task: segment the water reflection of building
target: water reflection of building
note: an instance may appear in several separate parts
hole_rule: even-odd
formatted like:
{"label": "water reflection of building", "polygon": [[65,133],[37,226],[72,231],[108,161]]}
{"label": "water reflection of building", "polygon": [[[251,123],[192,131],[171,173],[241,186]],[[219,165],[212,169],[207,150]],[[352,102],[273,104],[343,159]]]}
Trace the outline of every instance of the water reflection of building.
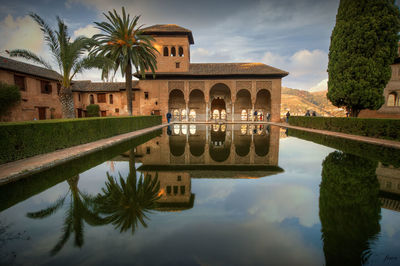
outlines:
{"label": "water reflection of building", "polygon": [[191,178],[258,178],[278,173],[283,171],[278,165],[279,139],[279,128],[264,125],[224,124],[205,125],[183,124],[171,126],[165,129],[167,134],[163,134],[136,148],[137,162],[143,163],[137,170],[153,176],[157,173],[160,184],[160,188],[162,195],[159,201],[160,206],[159,210],[170,211],[176,211],[193,208],[194,196],[191,192]]}
{"label": "water reflection of building", "polygon": [[393,166],[389,166],[379,163],[379,164],[376,170],[377,177],[380,185],[380,191],[385,193],[381,193],[380,198],[383,208],[389,209],[395,211],[400,211],[400,169]]}

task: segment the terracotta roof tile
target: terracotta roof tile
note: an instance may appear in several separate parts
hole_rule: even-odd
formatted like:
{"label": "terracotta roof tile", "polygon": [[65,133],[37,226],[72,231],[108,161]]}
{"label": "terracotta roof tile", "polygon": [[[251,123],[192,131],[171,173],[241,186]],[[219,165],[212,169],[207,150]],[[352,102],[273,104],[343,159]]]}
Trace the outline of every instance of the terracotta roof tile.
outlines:
{"label": "terracotta roof tile", "polygon": [[194,44],[194,40],[193,35],[191,30],[182,27],[175,24],[158,24],[156,25],[150,26],[142,29],[142,30],[145,34],[164,35],[187,35],[189,39],[190,44]]}
{"label": "terracotta roof tile", "polygon": [[[89,92],[117,92],[123,90],[125,90],[125,82],[92,82],[88,80],[83,80],[85,81],[74,81],[72,85],[72,91]],[[140,83],[136,80],[132,80],[132,85],[133,89],[138,89],[138,83]]]}
{"label": "terracotta roof tile", "polygon": [[3,69],[17,72],[30,75],[52,80],[58,80],[62,77],[57,72],[41,67],[32,64],[26,63],[8,58],[0,56],[0,69]]}

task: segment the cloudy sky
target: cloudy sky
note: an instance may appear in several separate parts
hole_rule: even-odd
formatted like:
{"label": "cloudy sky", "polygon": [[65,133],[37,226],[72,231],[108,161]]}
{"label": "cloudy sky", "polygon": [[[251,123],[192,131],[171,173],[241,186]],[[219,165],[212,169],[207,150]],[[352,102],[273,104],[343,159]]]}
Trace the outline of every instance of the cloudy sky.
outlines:
{"label": "cloudy sky", "polygon": [[[105,20],[103,13],[114,8],[118,10],[124,5],[131,15],[141,15],[141,22],[146,25],[161,24],[177,24],[193,31],[195,43],[191,48],[191,62],[261,62],[287,71],[291,74],[283,79],[283,86],[308,90],[326,89],[328,53],[331,33],[334,26],[339,0],[272,0],[268,1],[238,0],[227,1],[209,0],[194,1],[184,0],[70,0],[42,0],[8,1],[0,0],[0,55],[5,56],[4,50],[18,48],[29,49],[48,58],[48,53],[38,27],[28,15],[30,11],[40,15],[51,25],[55,25],[55,18],[57,14],[68,24],[71,36],[85,35],[90,36],[98,31],[93,26],[93,22]],[[100,80],[100,76],[98,71],[88,71],[77,78],[82,79]]]}

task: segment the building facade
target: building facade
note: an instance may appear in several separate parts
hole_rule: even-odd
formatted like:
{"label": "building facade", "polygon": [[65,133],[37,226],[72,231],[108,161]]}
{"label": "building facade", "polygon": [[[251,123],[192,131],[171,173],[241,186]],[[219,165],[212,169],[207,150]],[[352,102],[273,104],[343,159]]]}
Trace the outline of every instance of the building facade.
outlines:
{"label": "building facade", "polygon": [[[157,70],[154,79],[152,73],[147,73],[145,78],[135,75],[140,80],[134,84],[133,114],[139,114],[143,115],[158,114],[163,116],[164,120],[168,112],[172,114],[173,120],[178,121],[239,121],[266,120],[268,113],[271,121],[280,121],[281,79],[289,73],[261,63],[208,63],[202,64],[190,62],[190,45],[194,44],[192,31],[170,23],[168,25],[156,25],[144,29],[144,33],[150,35],[154,38],[154,47],[158,50],[157,61]],[[123,82],[119,88],[112,83],[94,83],[86,82],[86,86],[82,86],[81,82],[75,82],[74,89],[77,116],[82,113],[93,97],[95,104],[99,94],[105,95],[100,97],[102,101],[99,105],[103,115],[127,115],[126,99]],[[122,98],[111,105],[109,97]],[[107,99],[105,104],[103,96]],[[76,101],[80,97],[81,101]]]}
{"label": "building facade", "polygon": [[60,86],[58,81],[60,77],[56,72],[39,67],[0,56],[0,82],[18,86],[21,93],[21,101],[10,109],[7,113],[1,117],[1,121],[16,121],[37,120],[61,118],[61,105],[58,98],[58,91]]}

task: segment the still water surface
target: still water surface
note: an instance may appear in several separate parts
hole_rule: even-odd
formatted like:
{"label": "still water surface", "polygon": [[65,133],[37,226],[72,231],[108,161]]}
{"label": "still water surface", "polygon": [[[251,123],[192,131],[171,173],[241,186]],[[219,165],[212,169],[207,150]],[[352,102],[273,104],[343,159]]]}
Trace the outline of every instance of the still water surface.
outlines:
{"label": "still water surface", "polygon": [[[175,125],[148,137],[148,141],[136,147],[127,144],[118,150],[110,150],[75,163],[36,175],[28,180],[0,187],[0,265],[119,265],[123,264],[142,265],[391,265],[400,265],[400,161],[394,151],[362,147],[357,151],[358,144],[329,141],[330,148],[294,136],[282,129],[273,127],[242,125]],[[108,158],[103,162],[96,162],[95,158]],[[331,148],[339,145],[345,152]]]}

